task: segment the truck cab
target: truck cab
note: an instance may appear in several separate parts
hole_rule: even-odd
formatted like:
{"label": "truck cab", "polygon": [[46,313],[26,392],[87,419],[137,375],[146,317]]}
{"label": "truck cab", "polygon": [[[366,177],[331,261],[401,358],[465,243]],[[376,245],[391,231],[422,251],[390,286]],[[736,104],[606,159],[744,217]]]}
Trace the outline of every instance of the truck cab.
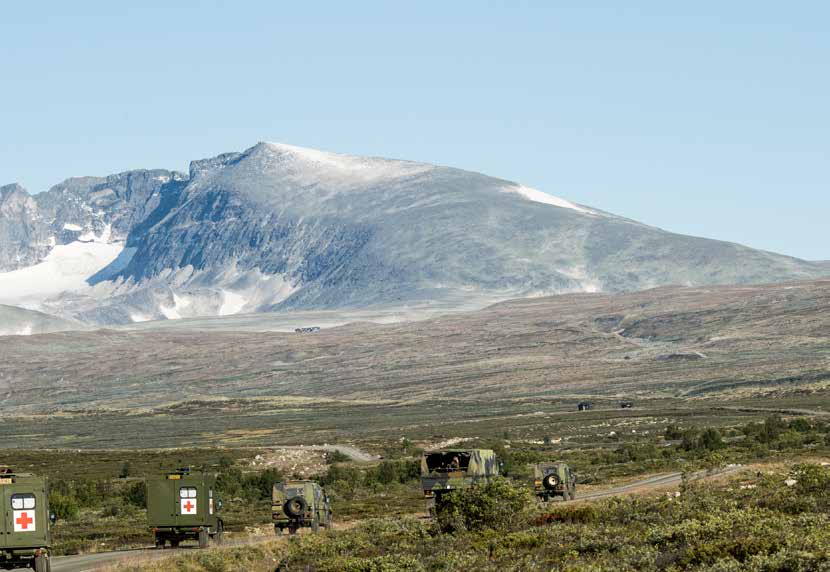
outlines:
{"label": "truck cab", "polygon": [[286,528],[290,534],[296,533],[299,528],[308,527],[315,533],[319,531],[320,527],[330,528],[332,524],[332,513],[329,499],[325,491],[317,482],[308,480],[291,480],[275,483],[272,489],[272,518],[276,533],[281,534]]}
{"label": "truck cab", "polygon": [[0,468],[0,502],[2,506],[0,513],[0,568],[11,569],[22,567],[32,568],[37,572],[50,572],[51,564],[49,551],[52,543],[51,532],[54,516],[49,509],[47,479],[26,473],[17,473],[7,468]]}
{"label": "truck cab", "polygon": [[200,548],[206,548],[211,540],[221,544],[224,528],[224,522],[219,514],[222,507],[222,501],[217,498],[216,487],[216,476],[209,473],[182,468],[147,480],[147,513],[148,523],[153,533],[156,547],[163,548],[167,542],[172,547],[176,547],[184,540],[197,540]]}
{"label": "truck cab", "polygon": [[450,450],[430,451],[423,454],[421,462],[421,483],[428,509],[432,509],[440,501],[442,496],[454,490],[468,488],[474,485],[487,483],[499,476],[499,468],[494,451],[487,449]]}

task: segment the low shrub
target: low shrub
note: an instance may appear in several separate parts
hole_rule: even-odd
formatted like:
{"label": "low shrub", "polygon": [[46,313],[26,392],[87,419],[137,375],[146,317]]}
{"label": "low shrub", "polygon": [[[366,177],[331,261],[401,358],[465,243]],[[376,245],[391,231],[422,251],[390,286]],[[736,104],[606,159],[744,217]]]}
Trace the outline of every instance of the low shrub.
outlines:
{"label": "low shrub", "polygon": [[443,497],[436,510],[435,523],[438,530],[445,533],[452,533],[462,531],[481,531],[487,529],[503,531],[513,530],[528,523],[530,518],[531,495],[525,486],[516,486],[504,478],[500,478],[486,484],[456,491]]}

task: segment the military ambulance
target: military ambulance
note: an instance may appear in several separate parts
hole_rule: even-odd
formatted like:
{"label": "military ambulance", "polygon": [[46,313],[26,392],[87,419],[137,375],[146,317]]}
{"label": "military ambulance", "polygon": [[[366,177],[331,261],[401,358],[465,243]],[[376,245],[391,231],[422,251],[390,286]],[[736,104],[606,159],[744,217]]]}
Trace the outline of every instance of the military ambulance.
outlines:
{"label": "military ambulance", "polygon": [[274,483],[272,490],[272,517],[276,533],[281,534],[286,528],[291,535],[302,527],[310,527],[313,532],[318,532],[321,526],[330,528],[332,523],[332,514],[329,499],[324,490],[318,483],[308,480],[291,480],[284,482]]}
{"label": "military ambulance", "polygon": [[443,495],[454,490],[468,488],[474,485],[487,483],[499,476],[499,468],[494,451],[486,449],[459,450],[426,451],[421,458],[421,483],[428,509],[432,509],[440,502]]}
{"label": "military ambulance", "polygon": [[50,528],[54,521],[54,515],[50,513],[48,502],[48,492],[46,479],[29,474],[15,473],[9,468],[0,468],[0,500],[2,507],[0,514],[0,568],[11,569],[22,567],[31,567],[37,572],[49,572],[51,568],[49,549],[51,545],[51,535]]}
{"label": "military ambulance", "polygon": [[197,540],[200,548],[206,548],[211,538],[217,543],[221,543],[223,534],[224,522],[218,514],[222,507],[222,501],[216,498],[216,475],[184,468],[147,480],[147,513],[148,523],[153,533],[156,546],[162,549],[168,541],[171,547],[176,547],[184,540]]}

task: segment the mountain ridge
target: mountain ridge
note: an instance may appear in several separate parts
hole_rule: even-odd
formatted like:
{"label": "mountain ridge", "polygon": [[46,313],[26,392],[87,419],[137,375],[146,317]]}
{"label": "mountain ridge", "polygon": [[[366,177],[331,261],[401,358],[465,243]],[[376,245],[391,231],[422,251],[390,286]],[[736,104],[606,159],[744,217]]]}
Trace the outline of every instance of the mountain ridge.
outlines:
{"label": "mountain ridge", "polygon": [[[483,305],[497,299],[581,291],[627,292],[668,284],[684,285],[771,282],[827,276],[828,265],[757,250],[737,244],[676,234],[542,192],[517,183],[461,169],[417,162],[331,153],[264,141],[246,150],[192,161],[187,174],[162,169],[129,171],[106,177],[73,177],[33,197],[17,184],[0,188],[0,290],[0,303],[15,303],[2,297],[4,280],[21,279],[19,271],[49,263],[60,246],[71,245],[88,260],[94,244],[117,245],[120,251],[88,276],[86,286],[26,301],[26,307],[94,324],[113,324],[192,316],[250,312],[373,307],[480,298]],[[51,261],[59,269],[69,263]]]}

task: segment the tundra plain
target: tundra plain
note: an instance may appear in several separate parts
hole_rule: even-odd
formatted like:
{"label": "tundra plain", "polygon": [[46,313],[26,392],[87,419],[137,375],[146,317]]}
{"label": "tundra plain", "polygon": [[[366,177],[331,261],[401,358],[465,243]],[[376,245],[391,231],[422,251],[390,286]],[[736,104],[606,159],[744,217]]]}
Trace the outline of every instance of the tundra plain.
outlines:
{"label": "tundra plain", "polygon": [[[4,448],[94,448],[297,445],[440,435],[471,437],[506,427],[528,438],[544,433],[568,439],[592,438],[581,428],[589,418],[608,425],[611,417],[646,424],[687,417],[699,417],[721,423],[771,410],[830,411],[830,279],[760,286],[666,287],[624,295],[576,294],[503,302],[481,310],[394,324],[353,323],[308,334],[256,331],[249,320],[243,332],[215,325],[203,331],[185,320],[159,329],[82,331],[0,338],[0,393],[6,422],[0,428]],[[596,408],[573,422],[577,401],[592,400]],[[617,410],[620,399],[634,400],[634,410]]]}

